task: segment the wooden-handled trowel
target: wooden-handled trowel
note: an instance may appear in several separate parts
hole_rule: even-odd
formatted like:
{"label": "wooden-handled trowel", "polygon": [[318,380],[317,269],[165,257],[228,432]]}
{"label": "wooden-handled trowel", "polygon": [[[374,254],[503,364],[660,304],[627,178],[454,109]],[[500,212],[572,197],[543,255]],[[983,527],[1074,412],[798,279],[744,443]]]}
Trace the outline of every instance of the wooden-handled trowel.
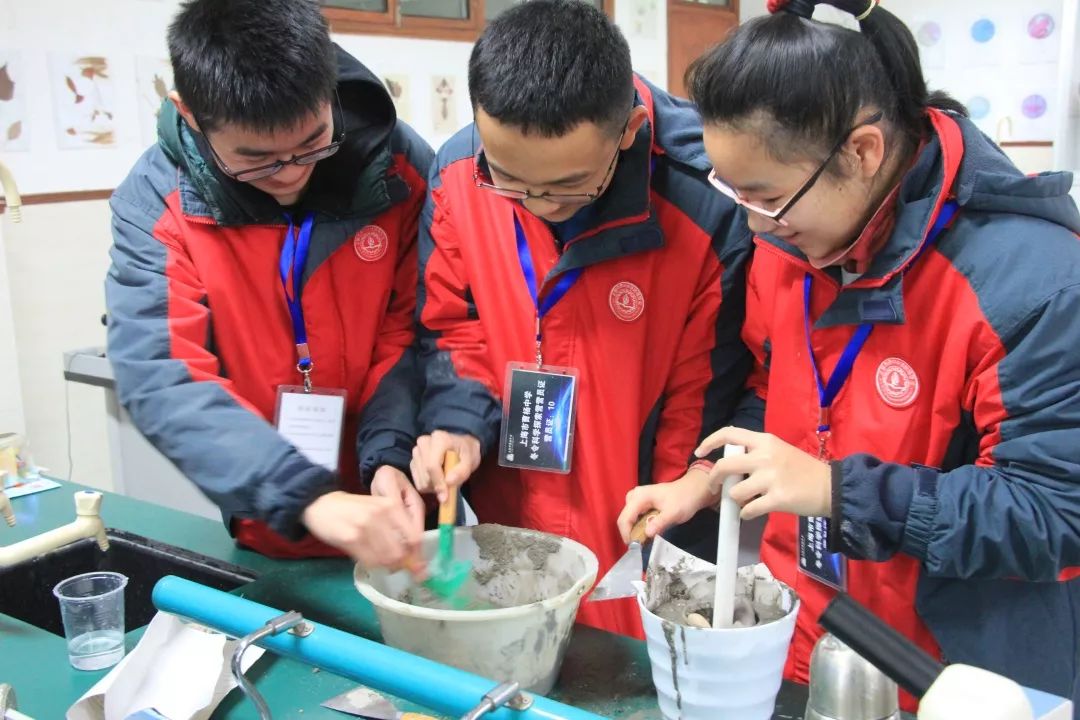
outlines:
{"label": "wooden-handled trowel", "polygon": [[642,547],[650,542],[645,533],[647,521],[660,512],[656,510],[652,510],[638,518],[630,533],[631,540],[628,550],[612,567],[596,586],[589,597],[589,601],[602,601],[633,597],[637,593],[631,582],[642,580],[643,568]]}

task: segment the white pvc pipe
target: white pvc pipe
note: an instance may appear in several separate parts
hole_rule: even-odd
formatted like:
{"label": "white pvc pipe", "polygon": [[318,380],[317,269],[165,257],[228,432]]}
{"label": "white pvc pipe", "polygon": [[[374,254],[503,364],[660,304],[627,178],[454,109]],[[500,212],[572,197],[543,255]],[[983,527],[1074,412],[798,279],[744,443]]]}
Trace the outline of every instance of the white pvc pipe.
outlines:
{"label": "white pvc pipe", "polygon": [[[741,474],[728,475],[723,482],[719,509],[719,528],[717,544],[716,573],[712,628],[730,628],[733,623],[734,614],[735,584],[738,566],[739,535],[740,527],[740,506],[729,497],[732,488],[744,478]],[[724,458],[745,454],[745,447],[736,445],[725,445]]]}

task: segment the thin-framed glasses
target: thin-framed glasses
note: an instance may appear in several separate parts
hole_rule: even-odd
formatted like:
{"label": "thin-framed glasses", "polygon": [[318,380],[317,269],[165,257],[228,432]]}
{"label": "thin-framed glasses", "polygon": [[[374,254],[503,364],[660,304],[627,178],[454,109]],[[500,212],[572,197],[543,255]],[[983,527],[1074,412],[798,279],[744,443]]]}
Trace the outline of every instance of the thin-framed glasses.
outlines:
{"label": "thin-framed glasses", "polygon": [[802,186],[785,202],[778,209],[769,210],[745,201],[739,194],[737,190],[716,176],[715,168],[710,171],[708,178],[713,187],[739,205],[780,225],[785,227],[789,224],[782,219],[795,203],[800,199],[812,188],[822,175],[833,158],[840,150],[853,132],[862,127],[873,124],[881,120],[884,112],[878,111],[863,121],[857,124],[850,129],[837,141],[824,160]]}
{"label": "thin-framed glasses", "polygon": [[311,165],[334,155],[346,139],[346,132],[343,115],[338,95],[335,90],[334,105],[336,117],[332,111],[332,122],[340,128],[340,133],[336,139],[328,145],[294,156],[288,160],[279,160],[268,164],[241,170],[235,170],[229,167],[213,147],[207,135],[203,134],[206,144],[222,172],[231,178],[240,182],[249,182],[269,177],[276,174],[286,167],[293,164],[302,166]]}
{"label": "thin-framed glasses", "polygon": [[489,176],[482,175],[479,163],[476,157],[475,140],[476,135],[475,120],[472,140],[473,144],[472,155],[474,163],[473,179],[476,187],[492,192],[500,196],[520,201],[533,200],[542,200],[559,205],[587,204],[593,202],[601,195],[611,176],[621,151],[622,139],[625,135],[629,122],[629,115],[620,133],[615,151],[601,181],[594,192],[588,193],[556,193],[546,192],[535,194],[528,190],[519,190],[502,187],[495,184]]}

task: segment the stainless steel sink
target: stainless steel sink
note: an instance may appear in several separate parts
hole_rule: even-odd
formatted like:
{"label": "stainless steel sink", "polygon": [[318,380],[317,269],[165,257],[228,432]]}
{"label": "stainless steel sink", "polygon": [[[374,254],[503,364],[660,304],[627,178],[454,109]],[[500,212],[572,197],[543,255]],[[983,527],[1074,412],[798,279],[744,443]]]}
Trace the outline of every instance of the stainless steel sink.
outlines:
{"label": "stainless steel sink", "polygon": [[119,572],[130,578],[125,593],[125,619],[127,632],[147,624],[156,612],[151,599],[152,590],[157,581],[165,575],[174,575],[224,591],[231,591],[256,579],[257,575],[250,570],[124,531],[108,528],[109,550],[103,553],[93,540],[83,540],[21,563],[0,570],[0,614],[8,615],[58,635],[63,636],[59,605],[52,593],[53,587],[63,579],[82,573],[103,570]]}

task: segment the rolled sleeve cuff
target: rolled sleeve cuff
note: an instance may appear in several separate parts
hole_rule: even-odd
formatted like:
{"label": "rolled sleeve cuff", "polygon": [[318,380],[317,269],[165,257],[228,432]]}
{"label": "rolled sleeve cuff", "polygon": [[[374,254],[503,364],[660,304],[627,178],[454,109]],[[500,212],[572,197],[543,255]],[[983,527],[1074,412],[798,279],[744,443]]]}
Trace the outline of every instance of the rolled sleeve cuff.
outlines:
{"label": "rolled sleeve cuff", "polygon": [[340,481],[337,475],[318,467],[318,471],[310,473],[299,482],[291,483],[289,488],[280,491],[270,490],[262,495],[260,505],[268,505],[267,509],[261,513],[263,519],[271,529],[290,540],[299,540],[307,534],[307,530],[300,520],[304,511],[315,499],[340,488]]}
{"label": "rolled sleeve cuff", "polygon": [[937,489],[939,474],[935,469],[916,466],[916,485],[908,511],[907,520],[900,551],[921,561],[926,561],[939,503]]}
{"label": "rolled sleeve cuff", "polygon": [[[917,467],[885,462],[867,454],[857,454],[831,463],[831,493],[832,503],[828,543],[831,551],[844,553],[855,559],[883,561],[904,550],[903,545],[919,483],[924,481]],[[923,510],[924,516],[916,519],[916,524],[925,522],[926,530],[921,535],[923,552],[936,507]],[[936,478],[935,471],[930,470],[930,479]]]}
{"label": "rolled sleeve cuff", "polygon": [[361,479],[365,486],[369,485],[375,472],[382,466],[391,466],[403,472],[408,476],[410,472],[410,465],[415,439],[404,434],[391,432],[384,432],[372,438],[360,449],[360,469]]}

